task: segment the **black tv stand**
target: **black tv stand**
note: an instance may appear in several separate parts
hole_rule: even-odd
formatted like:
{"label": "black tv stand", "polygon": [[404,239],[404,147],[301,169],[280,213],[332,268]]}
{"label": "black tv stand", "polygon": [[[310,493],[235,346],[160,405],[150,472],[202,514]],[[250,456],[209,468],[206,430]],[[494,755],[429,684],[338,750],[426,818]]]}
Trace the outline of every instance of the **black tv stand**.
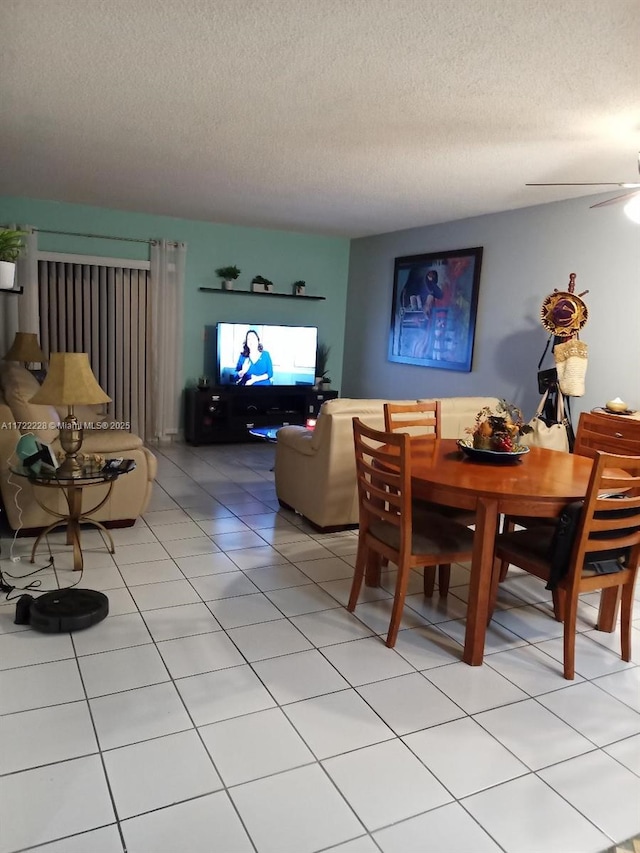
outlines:
{"label": "black tv stand", "polygon": [[221,442],[254,441],[248,430],[256,427],[304,424],[308,418],[316,417],[323,402],[338,397],[337,391],[317,391],[310,386],[290,387],[258,387],[217,386],[206,389],[187,388],[185,392],[185,439],[193,445]]}

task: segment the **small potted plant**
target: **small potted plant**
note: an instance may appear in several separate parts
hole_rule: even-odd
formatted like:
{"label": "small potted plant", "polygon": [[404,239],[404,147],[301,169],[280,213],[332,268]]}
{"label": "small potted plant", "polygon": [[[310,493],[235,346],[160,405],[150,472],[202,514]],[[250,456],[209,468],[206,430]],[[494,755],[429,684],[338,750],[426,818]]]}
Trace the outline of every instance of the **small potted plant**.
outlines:
{"label": "small potted plant", "polygon": [[16,262],[24,247],[23,238],[25,232],[7,229],[0,230],[0,289],[5,290],[12,290],[14,287]]}
{"label": "small potted plant", "polygon": [[297,296],[301,296],[305,294],[305,288],[306,282],[303,280],[298,280],[293,283],[293,293]]}
{"label": "small potted plant", "polygon": [[233,290],[233,282],[239,277],[241,270],[236,266],[227,266],[216,269],[216,274],[222,281],[222,288],[225,290]]}
{"label": "small potted plant", "polygon": [[273,282],[259,275],[253,277],[251,284],[253,292],[268,293],[273,291]]}
{"label": "small potted plant", "polygon": [[317,347],[315,376],[316,388],[330,388],[331,380],[328,376],[328,358],[331,350],[330,346],[319,340]]}

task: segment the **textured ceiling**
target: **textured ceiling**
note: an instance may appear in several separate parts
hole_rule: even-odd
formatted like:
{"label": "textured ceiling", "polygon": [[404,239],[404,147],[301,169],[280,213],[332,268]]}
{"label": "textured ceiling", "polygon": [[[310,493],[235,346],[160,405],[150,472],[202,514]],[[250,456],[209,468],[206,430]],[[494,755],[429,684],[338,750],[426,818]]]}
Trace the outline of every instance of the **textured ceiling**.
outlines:
{"label": "textured ceiling", "polygon": [[83,0],[3,0],[0,39],[0,190],[4,194],[53,199],[202,220],[354,236],[385,232],[594,193],[594,189],[524,188],[525,181],[637,181],[636,155],[640,145],[640,2],[636,0]]}

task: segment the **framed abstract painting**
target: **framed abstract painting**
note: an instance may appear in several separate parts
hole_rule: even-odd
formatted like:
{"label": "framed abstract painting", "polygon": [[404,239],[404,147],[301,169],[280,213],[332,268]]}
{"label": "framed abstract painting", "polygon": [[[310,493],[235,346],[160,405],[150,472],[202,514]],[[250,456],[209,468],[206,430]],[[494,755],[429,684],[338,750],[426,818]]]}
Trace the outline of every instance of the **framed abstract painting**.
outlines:
{"label": "framed abstract painting", "polygon": [[393,297],[388,355],[388,359],[393,362],[465,372],[471,371],[483,247],[477,247],[396,258],[394,266]]}

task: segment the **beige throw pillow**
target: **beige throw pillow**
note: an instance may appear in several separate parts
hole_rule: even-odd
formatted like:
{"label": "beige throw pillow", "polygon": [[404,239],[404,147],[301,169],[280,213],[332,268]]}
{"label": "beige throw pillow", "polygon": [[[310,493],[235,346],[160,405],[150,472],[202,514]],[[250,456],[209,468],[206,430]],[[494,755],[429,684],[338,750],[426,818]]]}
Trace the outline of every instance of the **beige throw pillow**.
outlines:
{"label": "beige throw pillow", "polygon": [[30,399],[39,390],[40,386],[36,378],[23,366],[14,362],[7,362],[2,372],[2,382],[5,399],[22,434],[32,433],[43,442],[50,444],[58,437],[58,424],[60,419],[54,406],[30,403]]}

